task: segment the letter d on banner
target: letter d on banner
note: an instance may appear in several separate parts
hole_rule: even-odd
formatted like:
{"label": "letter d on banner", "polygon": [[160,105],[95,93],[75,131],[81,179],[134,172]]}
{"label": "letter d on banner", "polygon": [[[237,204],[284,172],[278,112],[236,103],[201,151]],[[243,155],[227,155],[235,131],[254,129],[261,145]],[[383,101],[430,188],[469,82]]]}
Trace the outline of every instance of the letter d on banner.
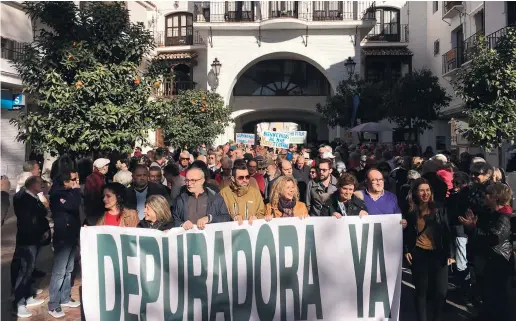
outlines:
{"label": "letter d on banner", "polygon": [[[112,235],[108,234],[99,234],[97,237],[97,247],[99,287],[100,319],[103,320],[119,320],[121,316],[121,285],[120,268],[117,245]],[[114,305],[112,309],[108,310],[106,293],[111,292],[114,297]],[[107,271],[105,262],[109,259],[112,263],[113,271]],[[109,278],[108,288],[106,288],[106,280]]]}

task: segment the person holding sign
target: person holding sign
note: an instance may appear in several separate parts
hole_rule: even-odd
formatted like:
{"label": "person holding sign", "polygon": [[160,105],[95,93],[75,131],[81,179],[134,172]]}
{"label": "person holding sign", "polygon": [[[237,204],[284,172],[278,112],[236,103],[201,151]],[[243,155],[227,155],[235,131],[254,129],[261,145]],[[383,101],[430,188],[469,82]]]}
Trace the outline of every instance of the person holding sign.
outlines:
{"label": "person holding sign", "polygon": [[265,212],[265,220],[269,221],[273,218],[286,217],[297,217],[304,218],[308,217],[308,211],[305,203],[299,201],[299,191],[297,187],[297,184],[294,178],[289,176],[281,176],[276,179],[273,186],[270,197],[270,202],[266,205]]}
{"label": "person holding sign", "polygon": [[356,178],[352,175],[344,172],[337,182],[337,186],[338,190],[331,195],[326,204],[329,216],[333,216],[339,219],[345,216],[360,216],[360,217],[368,215],[366,203],[353,194],[358,184]]}
{"label": "person holding sign", "polygon": [[240,226],[244,220],[248,220],[250,225],[256,218],[260,219],[264,217],[264,205],[261,194],[259,190],[249,185],[250,179],[251,178],[245,162],[237,160],[234,164],[232,171],[232,176],[230,185],[223,188],[220,193],[234,221],[238,221]]}
{"label": "person holding sign", "polygon": [[[454,262],[454,254],[452,250],[452,237],[445,209],[434,203],[433,192],[428,181],[423,178],[418,178],[412,185],[410,196],[410,210],[406,217],[407,225],[404,231],[403,241],[405,258],[411,267],[415,287],[416,301],[416,310],[419,321],[436,320],[442,320],[442,312],[446,297],[448,286],[448,266]],[[432,305],[427,300],[429,296],[433,296]],[[427,312],[432,312],[434,318],[428,318]]]}
{"label": "person holding sign", "polygon": [[211,223],[226,222],[231,221],[231,217],[221,195],[206,187],[206,178],[203,170],[198,168],[191,168],[186,172],[185,187],[174,202],[172,210],[173,220],[176,227],[182,227],[186,230],[191,230],[195,223],[199,229],[204,229],[207,223]]}

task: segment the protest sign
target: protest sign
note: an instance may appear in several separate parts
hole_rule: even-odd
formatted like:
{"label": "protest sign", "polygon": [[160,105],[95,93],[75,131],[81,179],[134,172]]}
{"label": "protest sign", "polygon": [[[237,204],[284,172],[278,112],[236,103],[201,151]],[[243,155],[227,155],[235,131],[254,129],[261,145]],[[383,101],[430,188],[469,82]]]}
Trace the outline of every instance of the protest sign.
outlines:
{"label": "protest sign", "polygon": [[261,141],[260,139],[260,144],[263,146],[288,149],[289,148],[290,140],[290,135],[287,133],[281,132],[267,131],[263,131]]}
{"label": "protest sign", "polygon": [[290,144],[306,144],[307,134],[307,132],[305,131],[291,131],[293,132],[288,132],[288,133],[290,137]]}
{"label": "protest sign", "polygon": [[181,228],[175,228],[165,233],[157,230],[104,226],[83,228],[81,232],[82,280],[82,299],[86,320],[288,320],[398,320],[401,285],[402,239],[401,214],[363,217],[345,217],[338,220],[333,217],[320,217],[301,220],[297,218],[277,218],[268,223],[259,219],[250,226],[246,221],[241,227],[235,222],[209,224],[204,231],[185,231]]}
{"label": "protest sign", "polygon": [[247,145],[255,145],[255,134],[243,133],[236,133],[236,143],[241,143]]}

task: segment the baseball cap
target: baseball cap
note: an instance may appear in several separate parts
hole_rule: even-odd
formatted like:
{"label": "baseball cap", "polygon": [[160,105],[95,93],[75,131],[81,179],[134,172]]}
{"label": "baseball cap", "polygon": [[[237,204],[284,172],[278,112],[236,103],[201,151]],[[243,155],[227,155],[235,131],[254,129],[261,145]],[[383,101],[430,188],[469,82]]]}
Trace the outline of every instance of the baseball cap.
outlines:
{"label": "baseball cap", "polygon": [[105,158],[99,158],[94,161],[93,166],[95,168],[100,169],[109,164],[110,162],[110,160]]}
{"label": "baseball cap", "polygon": [[332,159],[336,157],[330,152],[324,152],[321,158],[324,159]]}

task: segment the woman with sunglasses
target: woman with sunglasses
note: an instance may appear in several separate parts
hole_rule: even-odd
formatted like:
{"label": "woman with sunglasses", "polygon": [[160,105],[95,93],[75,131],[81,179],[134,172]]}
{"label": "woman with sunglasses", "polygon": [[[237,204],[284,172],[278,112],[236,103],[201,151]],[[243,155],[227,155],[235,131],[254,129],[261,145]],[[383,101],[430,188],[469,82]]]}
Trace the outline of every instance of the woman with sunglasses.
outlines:
{"label": "woman with sunglasses", "polygon": [[316,180],[317,176],[317,170],[316,166],[312,166],[310,169],[309,176],[310,180]]}
{"label": "woman with sunglasses", "polygon": [[265,220],[269,222],[272,218],[287,217],[295,217],[304,218],[308,217],[308,211],[305,203],[299,201],[299,192],[296,181],[293,177],[287,176],[280,176],[275,181],[272,187],[269,202],[266,206],[265,211]]}
{"label": "woman with sunglasses", "polygon": [[422,177],[414,181],[410,194],[410,209],[405,218],[407,226],[404,230],[404,256],[411,267],[415,290],[417,320],[421,321],[434,320],[442,320],[442,312],[446,297],[448,284],[448,266],[454,262],[452,248],[452,237],[445,209],[434,202],[432,190],[428,181]]}

